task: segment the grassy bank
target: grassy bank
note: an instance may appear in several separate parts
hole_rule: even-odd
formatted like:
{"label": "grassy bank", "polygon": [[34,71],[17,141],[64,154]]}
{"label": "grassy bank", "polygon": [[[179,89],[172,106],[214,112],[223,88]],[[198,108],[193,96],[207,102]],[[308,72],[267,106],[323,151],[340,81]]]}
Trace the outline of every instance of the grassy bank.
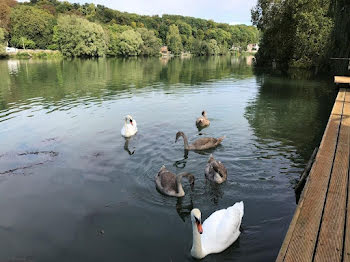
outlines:
{"label": "grassy bank", "polygon": [[63,56],[61,52],[57,50],[31,50],[27,49],[29,50],[18,50],[18,51],[13,53],[9,53],[8,56],[10,58],[29,59],[33,58],[34,59],[50,59],[63,58]]}

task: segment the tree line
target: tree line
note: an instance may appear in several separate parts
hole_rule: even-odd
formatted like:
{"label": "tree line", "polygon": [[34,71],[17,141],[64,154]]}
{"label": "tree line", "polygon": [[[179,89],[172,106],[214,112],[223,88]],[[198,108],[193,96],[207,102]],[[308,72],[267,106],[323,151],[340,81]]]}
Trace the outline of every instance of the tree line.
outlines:
{"label": "tree line", "polygon": [[159,55],[160,47],[165,44],[173,54],[178,55],[182,52],[189,52],[197,56],[226,54],[233,47],[244,51],[249,43],[259,43],[259,32],[255,26],[239,25],[232,25],[196,18],[177,15],[149,16],[122,12],[108,8],[102,5],[72,3],[55,0],[33,0],[23,3],[19,3],[15,0],[0,0],[0,44],[7,41],[10,46],[20,48],[60,50],[64,56],[71,57],[126,56],[152,56]]}
{"label": "tree line", "polygon": [[[260,48],[256,56],[258,65],[263,66],[270,65],[273,63],[282,68],[289,68],[293,67],[304,68],[313,68],[324,71],[332,69],[333,72],[338,71],[336,67],[341,64],[329,58],[340,57],[346,58],[350,57],[350,0],[286,0],[282,1],[276,0],[259,0],[252,12],[252,22],[262,31],[262,38],[260,44]],[[345,70],[349,62],[338,60],[342,63],[341,67]]]}

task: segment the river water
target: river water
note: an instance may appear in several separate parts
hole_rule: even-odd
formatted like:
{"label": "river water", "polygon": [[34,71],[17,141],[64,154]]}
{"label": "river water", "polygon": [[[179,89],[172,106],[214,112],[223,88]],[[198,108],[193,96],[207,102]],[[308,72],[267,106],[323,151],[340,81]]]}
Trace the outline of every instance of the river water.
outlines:
{"label": "river water", "polygon": [[[276,257],[296,207],[293,183],[300,175],[314,148],[319,145],[335,98],[335,91],[330,84],[322,80],[296,80],[296,78],[254,73],[249,56],[241,58],[227,56],[221,57],[164,60],[160,59],[36,60],[0,60],[0,261],[191,261],[192,230],[189,213],[194,206],[201,210],[203,220],[216,210],[227,207],[243,199],[245,206],[241,236],[234,244],[222,253],[207,256],[203,261],[273,261]],[[178,173],[185,171],[194,173],[196,180],[193,192],[185,179],[183,183],[186,194],[181,200],[161,195],[155,188],[154,177],[163,164],[171,171]],[[182,130],[191,141],[202,136],[227,136],[220,147],[201,154],[192,151],[185,158],[182,139],[175,143],[175,133]],[[228,179],[223,185],[215,186],[207,182],[204,175],[204,169],[210,153],[223,162],[228,170]],[[137,121],[139,132],[128,141],[119,134],[126,114],[131,114]],[[194,122],[205,108],[212,125],[198,132]]]}

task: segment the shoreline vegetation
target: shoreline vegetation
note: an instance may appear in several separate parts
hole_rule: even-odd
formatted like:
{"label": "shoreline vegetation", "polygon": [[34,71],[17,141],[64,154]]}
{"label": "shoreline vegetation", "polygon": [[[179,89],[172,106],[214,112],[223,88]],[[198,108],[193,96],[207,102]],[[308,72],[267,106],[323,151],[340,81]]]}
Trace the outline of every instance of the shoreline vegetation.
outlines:
{"label": "shoreline vegetation", "polygon": [[[21,3],[14,0],[0,0],[0,57],[8,57],[5,46],[9,46],[23,50],[16,52],[16,57],[30,58],[67,57],[99,57],[162,56],[200,56],[223,55],[230,53],[244,52],[249,44],[257,44],[260,38],[259,31],[255,26],[239,25],[232,25],[196,18],[177,15],[147,16],[117,11],[101,5],[72,3],[53,0],[33,0]],[[15,55],[9,53],[10,57]]]}
{"label": "shoreline vegetation", "polygon": [[273,3],[269,0],[258,0],[257,4],[252,11],[252,19],[253,23],[261,32],[260,48],[256,55],[257,66],[262,67],[273,67],[287,70],[291,68],[301,68],[329,74],[350,74],[350,29],[350,4],[349,0],[293,0],[277,1]]}
{"label": "shoreline vegetation", "polygon": [[[73,57],[67,57],[62,54],[59,50],[52,50],[30,49],[17,49],[16,52],[9,52],[1,56],[0,55],[0,59],[52,59],[75,58]],[[197,57],[188,52],[184,52],[177,56],[171,55],[162,56],[162,53],[157,56],[103,56],[109,58],[117,57],[118,58],[127,58],[138,57],[142,58],[153,57],[158,57],[167,60],[173,57],[178,57],[182,59],[187,59],[193,57]],[[257,52],[241,51],[242,52],[236,51],[232,51],[224,55],[232,55],[236,57],[242,56],[246,57],[254,57]],[[84,57],[88,59],[91,58],[99,58],[97,57]],[[252,62],[255,61],[253,58]]]}
{"label": "shoreline vegetation", "polygon": [[47,59],[45,58],[50,59],[63,58],[63,56],[61,52],[57,50],[53,50],[27,49],[19,49],[15,52],[10,52],[3,58],[8,58],[27,59],[36,58]]}

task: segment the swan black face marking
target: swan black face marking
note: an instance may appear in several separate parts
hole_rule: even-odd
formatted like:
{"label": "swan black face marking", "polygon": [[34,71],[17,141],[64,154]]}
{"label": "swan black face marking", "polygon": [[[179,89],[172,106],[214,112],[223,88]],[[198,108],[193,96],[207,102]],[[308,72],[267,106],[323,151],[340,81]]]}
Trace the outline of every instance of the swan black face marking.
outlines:
{"label": "swan black face marking", "polygon": [[203,232],[202,223],[201,225],[200,219],[199,219],[196,217],[195,217],[197,229],[199,234],[202,234]]}

